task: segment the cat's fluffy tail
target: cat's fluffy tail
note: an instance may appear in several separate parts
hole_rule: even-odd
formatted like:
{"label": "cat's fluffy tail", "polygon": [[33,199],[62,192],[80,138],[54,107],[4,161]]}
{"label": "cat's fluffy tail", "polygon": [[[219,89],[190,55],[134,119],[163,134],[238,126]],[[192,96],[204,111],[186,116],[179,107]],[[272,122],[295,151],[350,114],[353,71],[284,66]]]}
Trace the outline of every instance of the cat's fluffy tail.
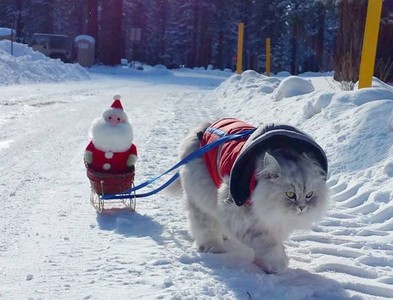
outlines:
{"label": "cat's fluffy tail", "polygon": [[168,195],[169,196],[178,197],[178,198],[182,197],[183,191],[183,189],[180,178],[177,178],[177,179],[166,188],[165,187],[164,193]]}
{"label": "cat's fluffy tail", "polygon": [[[207,121],[198,127],[192,130],[182,141],[180,145],[179,153],[180,159],[184,159],[188,155],[199,148],[199,137],[200,132],[204,132],[211,124],[211,122]],[[180,178],[178,178],[163,191],[171,196],[181,197],[183,193],[183,189],[182,184]]]}

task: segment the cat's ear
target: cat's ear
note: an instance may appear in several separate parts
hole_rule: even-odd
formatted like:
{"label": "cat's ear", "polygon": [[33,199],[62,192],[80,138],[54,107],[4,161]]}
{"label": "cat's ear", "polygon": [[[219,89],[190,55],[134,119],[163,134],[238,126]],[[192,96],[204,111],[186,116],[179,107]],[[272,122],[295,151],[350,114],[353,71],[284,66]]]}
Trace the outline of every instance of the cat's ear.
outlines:
{"label": "cat's ear", "polygon": [[262,175],[266,177],[267,178],[275,178],[279,177],[281,170],[280,166],[276,159],[270,154],[266,152],[263,157],[263,159],[259,160],[257,164],[257,168],[256,172],[258,175]]}
{"label": "cat's ear", "polygon": [[312,154],[307,153],[303,153],[303,157],[307,160],[313,165],[314,165],[317,170],[319,171],[319,175],[321,175],[325,182],[327,179],[327,174],[325,170],[322,167],[316,160],[313,156]]}

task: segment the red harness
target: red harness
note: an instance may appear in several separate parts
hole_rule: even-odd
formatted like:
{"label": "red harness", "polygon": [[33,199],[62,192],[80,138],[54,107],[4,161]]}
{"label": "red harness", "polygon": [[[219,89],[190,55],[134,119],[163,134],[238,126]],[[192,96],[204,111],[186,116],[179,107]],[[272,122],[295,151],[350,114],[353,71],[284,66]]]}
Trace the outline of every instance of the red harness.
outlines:
{"label": "red harness", "polygon": [[[203,158],[205,162],[212,180],[218,189],[223,181],[222,177],[230,175],[234,163],[247,140],[247,138],[231,141],[214,148],[203,155]],[[204,133],[200,143],[201,147],[213,142],[226,135],[230,135],[249,130],[254,130],[255,127],[238,119],[232,118],[225,118],[211,124]],[[255,176],[253,176],[250,182],[250,191],[253,191],[255,187]]]}
{"label": "red harness", "polygon": [[216,147],[204,154],[203,157],[213,182],[217,188],[221,185],[224,176],[229,176],[229,186],[231,196],[236,205],[250,204],[250,198],[254,190],[256,184],[255,171],[255,165],[257,157],[269,150],[282,149],[290,149],[299,153],[311,153],[319,164],[323,173],[326,175],[328,171],[328,163],[326,155],[322,148],[309,136],[296,128],[289,125],[276,125],[272,124],[257,128],[237,119],[231,118],[228,118],[217,121],[209,126],[204,133],[197,134],[201,141],[199,145],[204,146],[224,136],[239,133],[250,129],[253,133],[246,138],[227,142]]}

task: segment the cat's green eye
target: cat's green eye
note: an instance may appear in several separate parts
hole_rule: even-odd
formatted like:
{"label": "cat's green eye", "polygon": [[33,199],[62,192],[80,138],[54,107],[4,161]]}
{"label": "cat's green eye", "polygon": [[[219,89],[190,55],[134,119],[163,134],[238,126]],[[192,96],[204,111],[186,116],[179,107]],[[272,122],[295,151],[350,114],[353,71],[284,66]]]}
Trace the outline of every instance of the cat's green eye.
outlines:
{"label": "cat's green eye", "polygon": [[293,192],[287,192],[285,193],[288,198],[291,199],[296,199],[296,194]]}
{"label": "cat's green eye", "polygon": [[313,196],[313,192],[312,191],[310,192],[307,194],[306,193],[306,198],[308,198],[308,199],[312,197]]}

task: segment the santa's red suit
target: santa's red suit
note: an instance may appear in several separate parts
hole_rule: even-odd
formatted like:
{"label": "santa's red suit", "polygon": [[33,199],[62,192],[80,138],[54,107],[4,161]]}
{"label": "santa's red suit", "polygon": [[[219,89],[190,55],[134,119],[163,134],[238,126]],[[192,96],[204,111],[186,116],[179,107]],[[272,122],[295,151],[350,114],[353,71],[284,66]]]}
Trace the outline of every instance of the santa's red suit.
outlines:
{"label": "santa's red suit", "polygon": [[103,112],[102,117],[95,119],[91,127],[90,134],[91,140],[85,150],[84,159],[85,163],[93,170],[97,172],[112,173],[112,174],[130,172],[134,165],[137,159],[137,149],[133,142],[133,130],[127,115],[123,109],[119,95],[115,95],[113,103],[110,108]]}
{"label": "santa's red suit", "polygon": [[92,161],[89,165],[91,168],[98,172],[118,173],[125,172],[129,171],[130,168],[127,165],[127,161],[131,155],[137,156],[137,148],[133,143],[129,149],[123,152],[115,152],[109,151],[105,152],[100,150],[95,147],[92,141],[91,141],[86,148],[86,151],[92,152]]}

